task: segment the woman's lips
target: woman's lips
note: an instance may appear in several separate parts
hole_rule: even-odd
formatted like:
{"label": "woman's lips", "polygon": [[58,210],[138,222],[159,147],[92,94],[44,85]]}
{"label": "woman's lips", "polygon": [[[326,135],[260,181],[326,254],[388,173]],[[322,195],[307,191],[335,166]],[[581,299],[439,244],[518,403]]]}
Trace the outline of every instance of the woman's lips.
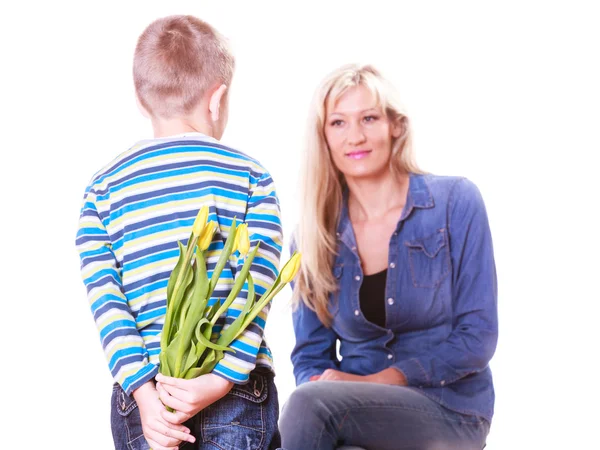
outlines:
{"label": "woman's lips", "polygon": [[357,150],[350,152],[346,153],[346,156],[351,158],[354,159],[360,159],[364,158],[370,154],[372,150]]}

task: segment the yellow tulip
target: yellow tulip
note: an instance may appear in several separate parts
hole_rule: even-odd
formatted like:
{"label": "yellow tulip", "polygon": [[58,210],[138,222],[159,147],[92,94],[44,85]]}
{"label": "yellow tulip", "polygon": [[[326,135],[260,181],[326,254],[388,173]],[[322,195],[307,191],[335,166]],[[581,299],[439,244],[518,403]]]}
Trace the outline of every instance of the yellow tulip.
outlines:
{"label": "yellow tulip", "polygon": [[195,237],[199,237],[202,233],[202,231],[206,225],[208,217],[208,206],[202,206],[198,213],[193,225],[192,232]]}
{"label": "yellow tulip", "polygon": [[300,268],[301,262],[301,254],[297,251],[284,266],[281,272],[281,279],[280,277],[282,283],[289,283],[296,275]]}
{"label": "yellow tulip", "polygon": [[216,230],[217,224],[215,221],[210,221],[203,229],[200,236],[198,240],[198,247],[200,251],[206,250],[210,245],[212,241],[215,230]]}
{"label": "yellow tulip", "polygon": [[239,249],[240,255],[245,256],[249,252],[250,248],[250,244],[247,224],[243,223],[244,224],[239,225],[237,229],[236,236],[236,240],[234,246],[233,252]]}

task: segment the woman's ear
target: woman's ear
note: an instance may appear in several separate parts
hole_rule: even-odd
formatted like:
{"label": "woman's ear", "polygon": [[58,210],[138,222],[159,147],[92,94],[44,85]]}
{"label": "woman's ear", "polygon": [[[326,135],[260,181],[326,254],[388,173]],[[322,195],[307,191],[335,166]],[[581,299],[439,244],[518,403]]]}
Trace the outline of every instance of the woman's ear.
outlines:
{"label": "woman's ear", "polygon": [[403,134],[405,130],[405,118],[404,116],[400,116],[392,120],[391,127],[391,133],[394,138],[398,138],[403,135]]}
{"label": "woman's ear", "polygon": [[225,97],[226,89],[227,91],[227,85],[221,84],[211,95],[209,103],[209,109],[212,121],[215,122],[219,121],[221,110],[221,104]]}

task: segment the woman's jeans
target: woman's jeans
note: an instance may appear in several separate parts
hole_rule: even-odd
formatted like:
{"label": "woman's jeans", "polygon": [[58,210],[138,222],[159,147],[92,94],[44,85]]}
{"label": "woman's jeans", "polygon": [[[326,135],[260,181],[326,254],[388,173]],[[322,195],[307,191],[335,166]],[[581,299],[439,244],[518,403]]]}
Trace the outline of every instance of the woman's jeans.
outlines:
{"label": "woman's jeans", "polygon": [[342,446],[357,446],[365,449],[388,450],[480,450],[484,447],[490,424],[482,418],[460,414],[442,407],[415,388],[358,382],[330,381],[316,381],[303,384],[294,391],[284,406],[280,423],[282,446],[287,450],[332,450]]}
{"label": "woman's jeans", "polygon": [[[235,385],[227,395],[202,411],[185,423],[196,438],[196,443],[181,443],[179,447],[182,450],[202,449],[249,450],[268,450],[280,448],[280,435],[277,427],[278,413],[278,401],[277,392],[273,379],[273,374],[252,372],[248,383],[244,385]],[[133,397],[126,395],[119,385],[114,385],[112,398],[111,421],[115,450],[146,450],[150,448],[143,435],[139,411]]]}

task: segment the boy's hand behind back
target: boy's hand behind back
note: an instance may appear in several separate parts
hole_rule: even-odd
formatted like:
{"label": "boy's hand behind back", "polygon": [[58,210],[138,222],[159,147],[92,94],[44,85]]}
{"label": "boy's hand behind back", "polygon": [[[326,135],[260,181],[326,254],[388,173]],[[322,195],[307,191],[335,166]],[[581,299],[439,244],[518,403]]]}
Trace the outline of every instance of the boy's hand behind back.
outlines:
{"label": "boy's hand behind back", "polygon": [[160,401],[176,411],[173,413],[169,412],[164,409],[161,413],[163,419],[173,424],[181,424],[208,406],[225,396],[233,387],[233,383],[218,376],[211,373],[187,380],[178,378],[169,377],[159,374],[156,376],[157,384],[157,389],[160,396]]}
{"label": "boy's hand behind back", "polygon": [[153,450],[169,450],[177,448],[182,441],[195,442],[195,437],[190,434],[190,430],[185,426],[168,422],[162,416],[162,412],[166,411],[165,407],[161,402],[158,392],[151,380],[134,391],[133,395],[139,408],[144,436],[146,440]]}

